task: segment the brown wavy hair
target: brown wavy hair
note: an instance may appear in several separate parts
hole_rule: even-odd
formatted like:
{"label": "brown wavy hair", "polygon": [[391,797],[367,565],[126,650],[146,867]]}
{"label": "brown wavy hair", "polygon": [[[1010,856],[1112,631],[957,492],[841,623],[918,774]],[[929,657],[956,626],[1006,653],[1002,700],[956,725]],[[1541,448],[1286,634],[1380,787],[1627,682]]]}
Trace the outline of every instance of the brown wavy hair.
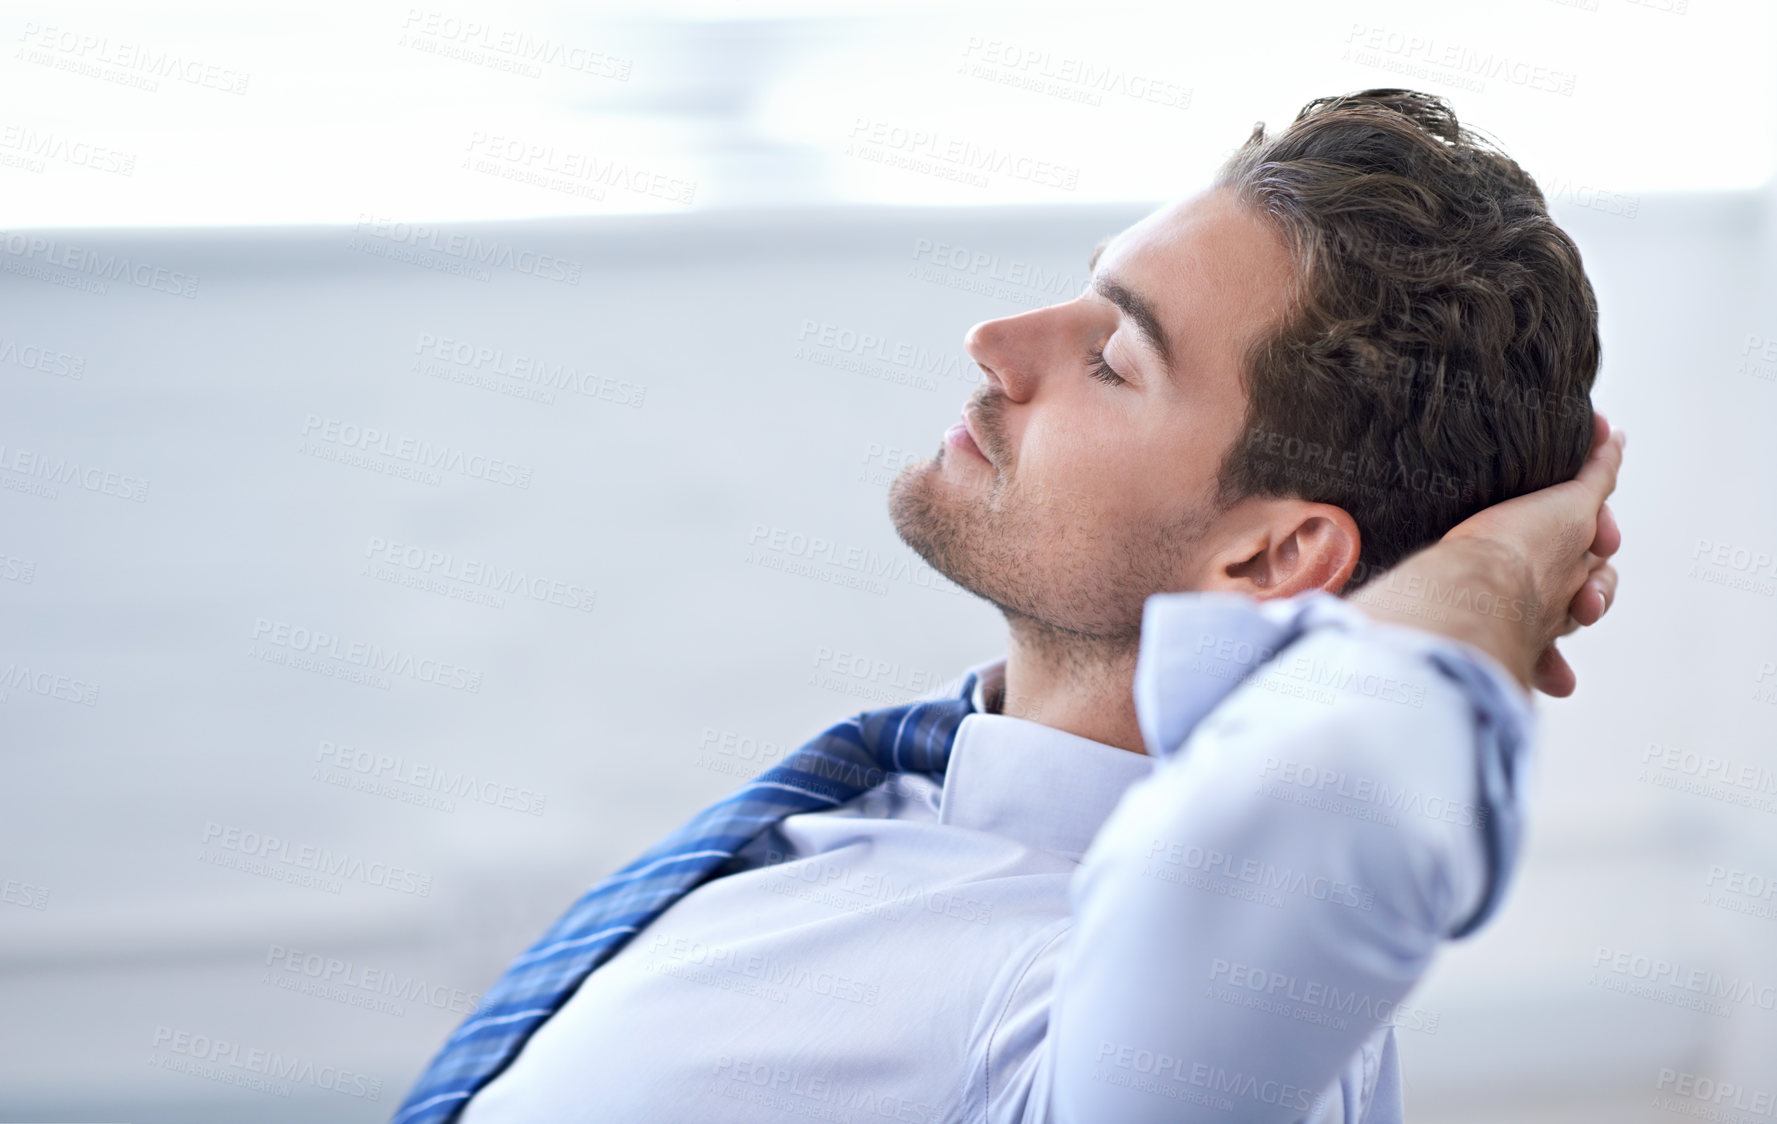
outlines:
{"label": "brown wavy hair", "polygon": [[1574,242],[1550,219],[1542,192],[1520,166],[1458,120],[1446,101],[1402,89],[1375,89],[1309,102],[1288,128],[1268,138],[1261,123],[1215,179],[1267,218],[1283,236],[1298,273],[1286,322],[1250,351],[1242,376],[1249,399],[1244,429],[1220,467],[1218,499],[1224,506],[1248,495],[1291,496],[1343,507],[1359,526],[1362,553],[1347,592],[1483,507],[1573,477],[1588,451],[1592,420],[1589,396],[1600,359],[1596,301]]}

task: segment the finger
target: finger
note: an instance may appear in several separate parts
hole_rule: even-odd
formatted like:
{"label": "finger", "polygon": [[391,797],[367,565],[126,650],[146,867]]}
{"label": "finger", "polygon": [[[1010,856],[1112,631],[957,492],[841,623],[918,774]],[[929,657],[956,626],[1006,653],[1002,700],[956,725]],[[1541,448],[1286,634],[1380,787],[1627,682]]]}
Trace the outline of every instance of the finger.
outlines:
{"label": "finger", "polygon": [[1595,536],[1590,548],[1591,553],[1600,557],[1607,557],[1615,553],[1621,546],[1621,532],[1610,506],[1607,502],[1600,509],[1597,517]]}
{"label": "finger", "polygon": [[[1570,603],[1569,613],[1570,621],[1577,626],[1590,626],[1597,623],[1602,617],[1608,606],[1604,594],[1592,581],[1588,580]],[[1560,635],[1567,635],[1573,629],[1564,629]]]}
{"label": "finger", "polygon": [[[1563,624],[1555,636],[1565,635],[1577,627],[1591,625],[1602,612],[1602,607],[1590,585],[1590,580],[1599,567],[1605,564],[1605,560],[1587,551],[1577,561],[1577,566],[1570,567],[1574,574],[1568,587]],[[1555,597],[1550,606],[1552,610],[1561,603]]]}
{"label": "finger", "polygon": [[1590,580],[1590,584],[1595,585],[1602,599],[1602,607],[1599,615],[1602,616],[1615,602],[1618,583],[1618,572],[1614,566],[1604,563],[1595,570]]}
{"label": "finger", "polygon": [[1613,429],[1607,439],[1592,448],[1576,479],[1593,493],[1602,507],[1603,502],[1614,490],[1621,464],[1626,438],[1623,430]]}
{"label": "finger", "polygon": [[1617,581],[1617,571],[1607,561],[1588,555],[1588,571],[1570,603],[1569,612],[1571,619],[1581,626],[1592,626],[1607,612],[1614,598]]}
{"label": "finger", "polygon": [[1571,620],[1581,626],[1590,626],[1596,623],[1603,615],[1608,605],[1603,592],[1594,582],[1592,573],[1588,573],[1571,599],[1568,608],[1568,613]]}
{"label": "finger", "polygon": [[1553,643],[1541,653],[1532,675],[1532,686],[1537,690],[1552,697],[1563,698],[1572,694],[1577,684],[1577,679],[1571,667]]}

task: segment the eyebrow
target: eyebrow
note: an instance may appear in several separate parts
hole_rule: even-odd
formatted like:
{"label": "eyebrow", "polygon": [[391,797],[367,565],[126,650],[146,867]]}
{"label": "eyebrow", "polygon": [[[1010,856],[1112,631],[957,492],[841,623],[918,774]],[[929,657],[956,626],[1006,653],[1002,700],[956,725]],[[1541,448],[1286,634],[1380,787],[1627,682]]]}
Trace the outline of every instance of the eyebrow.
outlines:
{"label": "eyebrow", "polygon": [[1104,299],[1112,303],[1134,323],[1147,346],[1160,358],[1169,375],[1172,370],[1171,348],[1164,328],[1149,302],[1114,278],[1096,275],[1096,265],[1104,249],[1109,245],[1111,237],[1098,242],[1090,256],[1088,265],[1094,291]]}

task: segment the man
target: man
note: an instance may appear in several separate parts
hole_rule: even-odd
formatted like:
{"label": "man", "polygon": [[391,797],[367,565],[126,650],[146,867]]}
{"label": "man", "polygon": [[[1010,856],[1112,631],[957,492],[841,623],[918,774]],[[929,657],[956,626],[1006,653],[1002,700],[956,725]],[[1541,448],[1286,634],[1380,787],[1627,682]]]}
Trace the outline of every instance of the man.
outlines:
{"label": "man", "polygon": [[1470,136],[1436,98],[1390,89],[1312,103],[1276,138],[1257,130],[1207,192],[1146,218],[1094,253],[1092,284],[1074,301],[973,327],[966,341],[986,380],[934,459],[905,469],[890,494],[897,531],[936,568],[1005,611],[1007,657],[970,671],[956,696],[867,714],[838,725],[591,891],[513,966],[447,1044],[396,1117],[397,1121],[897,1119],[905,1121],[1400,1120],[1393,1028],[1416,1014],[1401,1003],[1443,939],[1471,932],[1496,909],[1517,853],[1528,686],[1568,694],[1574,680],[1552,641],[1608,608],[1618,536],[1605,504],[1622,448],[1584,404],[1599,361],[1595,306],[1576,252],[1521,169]]}

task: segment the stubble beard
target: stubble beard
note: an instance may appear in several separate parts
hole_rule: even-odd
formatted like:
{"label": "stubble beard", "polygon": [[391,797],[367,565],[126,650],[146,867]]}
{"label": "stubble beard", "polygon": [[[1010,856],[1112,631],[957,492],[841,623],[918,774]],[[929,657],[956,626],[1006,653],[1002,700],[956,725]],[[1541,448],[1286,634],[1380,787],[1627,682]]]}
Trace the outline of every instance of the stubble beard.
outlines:
{"label": "stubble beard", "polygon": [[1167,528],[1133,529],[1109,550],[1101,548],[1090,514],[1046,507],[1022,490],[1015,475],[1008,481],[993,399],[986,400],[977,415],[996,479],[986,491],[953,489],[943,477],[942,457],[962,455],[943,447],[937,457],[905,467],[892,482],[889,495],[890,516],[901,539],[940,574],[999,608],[1010,629],[1063,664],[1129,657],[1139,644],[1142,607],[1148,594],[1167,588],[1182,556],[1202,534],[1208,521],[1203,512],[1189,512]]}

